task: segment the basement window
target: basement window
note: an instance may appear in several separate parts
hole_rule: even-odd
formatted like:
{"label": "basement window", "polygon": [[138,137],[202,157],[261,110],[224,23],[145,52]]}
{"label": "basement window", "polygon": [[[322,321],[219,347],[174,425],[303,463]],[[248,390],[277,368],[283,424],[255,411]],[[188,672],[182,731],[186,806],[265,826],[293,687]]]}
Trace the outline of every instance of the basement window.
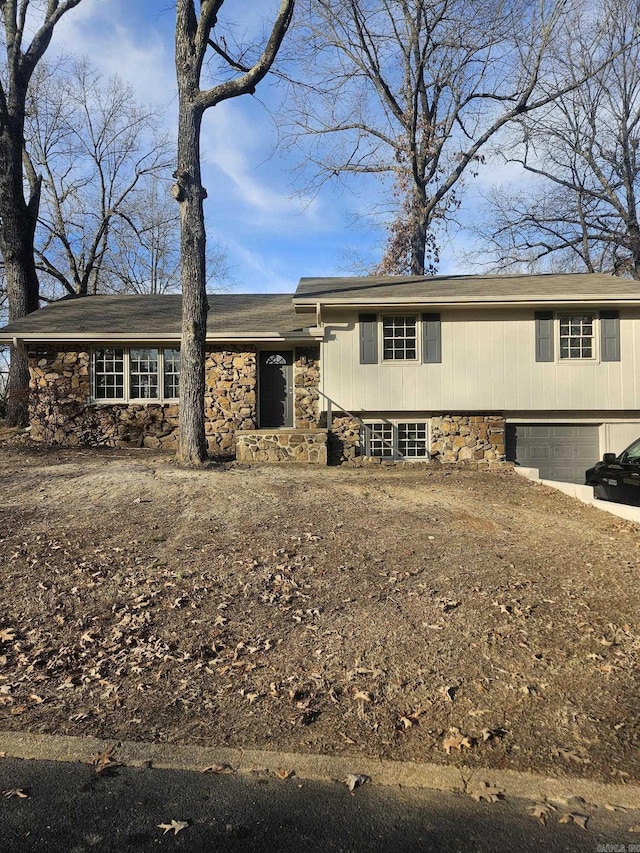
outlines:
{"label": "basement window", "polygon": [[361,450],[364,455],[392,459],[429,459],[429,431],[427,422],[365,422],[361,430]]}

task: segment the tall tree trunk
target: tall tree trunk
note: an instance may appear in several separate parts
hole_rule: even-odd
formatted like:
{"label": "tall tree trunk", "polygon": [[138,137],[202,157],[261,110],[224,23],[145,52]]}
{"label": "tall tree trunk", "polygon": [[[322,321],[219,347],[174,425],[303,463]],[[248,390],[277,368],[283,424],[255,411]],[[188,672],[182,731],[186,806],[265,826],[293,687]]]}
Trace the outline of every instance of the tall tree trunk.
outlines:
{"label": "tall tree trunk", "polygon": [[410,261],[411,265],[410,274],[416,276],[421,276],[425,274],[426,241],[428,232],[427,213],[426,209],[427,205],[426,194],[423,186],[416,181],[412,189],[412,197],[410,207],[410,218],[408,226],[411,230],[410,237]]}
{"label": "tall tree trunk", "polygon": [[178,460],[184,464],[194,466],[202,464],[207,459],[207,449],[204,429],[205,353],[207,307],[205,258],[206,254],[206,237],[204,225],[203,200],[206,194],[201,182],[200,155],[200,130],[202,111],[191,104],[181,95],[180,102],[178,148],[178,165],[174,195],[179,203],[181,222],[181,277],[183,308],[182,313],[180,405]]}
{"label": "tall tree trunk", "polygon": [[[10,321],[18,319],[38,309],[39,288],[33,251],[33,243],[39,203],[39,181],[31,187],[31,198],[27,204],[24,197],[22,164],[23,138],[23,123],[20,119],[20,111],[10,101],[8,119],[5,125],[0,128],[0,208],[3,212],[0,222],[0,248],[4,262],[8,296]],[[7,408],[7,424],[11,426],[26,425],[28,421],[29,372],[26,354],[12,346],[9,379],[9,392]],[[22,97],[22,92],[18,88],[18,97]]]}

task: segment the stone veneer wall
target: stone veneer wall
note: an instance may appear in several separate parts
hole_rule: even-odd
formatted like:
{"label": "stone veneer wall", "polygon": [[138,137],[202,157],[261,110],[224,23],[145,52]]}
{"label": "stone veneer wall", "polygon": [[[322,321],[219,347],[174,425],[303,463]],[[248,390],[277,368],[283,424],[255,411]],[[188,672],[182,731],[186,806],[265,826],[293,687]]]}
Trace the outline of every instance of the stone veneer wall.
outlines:
{"label": "stone veneer wall", "polygon": [[332,419],[332,426],[328,438],[328,461],[330,465],[337,465],[355,460],[355,458],[361,455],[360,438],[360,421],[348,415],[335,414]]}
{"label": "stone veneer wall", "polygon": [[294,406],[294,423],[296,428],[301,429],[315,428],[319,426],[320,412],[319,400],[320,362],[320,347],[317,345],[308,347],[296,347],[294,354],[294,389],[295,393]]}
{"label": "stone veneer wall", "polygon": [[[67,445],[141,446],[173,450],[177,443],[179,406],[174,403],[90,403],[90,352],[72,347],[44,347],[30,352],[30,409],[33,438],[49,443]],[[257,347],[228,345],[222,348],[207,348],[205,365],[205,430],[209,452],[215,456],[232,456],[236,451],[235,431],[255,430],[257,426]],[[319,346],[296,348],[294,367],[295,401],[295,426],[300,429],[318,428],[319,414],[318,390],[320,371]]]}
{"label": "stone veneer wall", "polygon": [[505,461],[505,420],[501,415],[461,415],[444,415],[431,418],[431,455],[443,462],[476,461]]}
{"label": "stone veneer wall", "polygon": [[227,346],[223,349],[208,349],[205,365],[205,431],[209,453],[215,456],[229,456],[235,453],[235,431],[239,429],[246,430],[256,429],[257,423],[257,355],[255,347]]}
{"label": "stone veneer wall", "polygon": [[[30,352],[30,414],[33,438],[49,443],[67,445],[141,446],[173,450],[177,443],[179,405],[174,403],[90,403],[90,353],[82,350],[47,347]],[[256,425],[256,404],[257,362],[255,348],[228,346],[223,349],[208,349],[205,365],[205,428],[209,452],[215,455],[232,455],[235,451],[235,429],[254,429]]]}
{"label": "stone veneer wall", "polygon": [[238,462],[304,462],[327,465],[327,429],[291,429],[240,431],[236,432],[237,458]]}
{"label": "stone veneer wall", "polygon": [[[505,422],[503,417],[496,415],[459,415],[434,416],[424,419],[430,421],[430,450],[431,458],[440,462],[481,461],[486,462],[505,461]],[[355,418],[345,415],[333,417],[332,429],[329,435],[329,464],[340,464],[344,462],[351,462],[362,454],[360,443],[360,422]],[[416,417],[406,420],[422,420]]]}

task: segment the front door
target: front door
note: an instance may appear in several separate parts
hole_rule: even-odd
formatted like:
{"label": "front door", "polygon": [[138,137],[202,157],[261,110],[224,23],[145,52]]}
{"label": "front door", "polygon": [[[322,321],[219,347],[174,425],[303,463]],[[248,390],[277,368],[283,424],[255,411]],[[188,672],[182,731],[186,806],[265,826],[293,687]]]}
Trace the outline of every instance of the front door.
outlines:
{"label": "front door", "polygon": [[259,366],[260,428],[281,427],[293,427],[293,351],[282,351],[280,352],[261,352]]}

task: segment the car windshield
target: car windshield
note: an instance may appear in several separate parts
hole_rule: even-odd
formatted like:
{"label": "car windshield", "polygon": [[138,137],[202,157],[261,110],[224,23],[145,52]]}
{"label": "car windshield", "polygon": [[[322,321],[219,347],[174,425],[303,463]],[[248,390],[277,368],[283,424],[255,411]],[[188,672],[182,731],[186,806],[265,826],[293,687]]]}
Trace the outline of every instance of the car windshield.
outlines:
{"label": "car windshield", "polygon": [[633,443],[623,452],[621,461],[629,463],[640,463],[640,438]]}

